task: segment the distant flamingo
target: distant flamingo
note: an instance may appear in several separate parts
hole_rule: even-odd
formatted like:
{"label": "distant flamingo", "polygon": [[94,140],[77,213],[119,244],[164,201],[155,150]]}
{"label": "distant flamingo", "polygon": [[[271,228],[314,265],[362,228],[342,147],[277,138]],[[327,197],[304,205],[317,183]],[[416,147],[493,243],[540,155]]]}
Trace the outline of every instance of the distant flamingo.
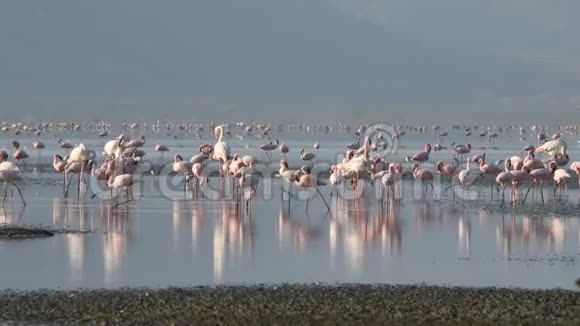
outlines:
{"label": "distant flamingo", "polygon": [[20,148],[20,143],[16,141],[13,141],[13,146],[15,150],[15,151],[13,154],[13,159],[17,162],[22,160],[23,161],[30,156],[25,152],[25,151]]}
{"label": "distant flamingo", "polygon": [[45,148],[45,144],[39,141],[35,141],[32,143],[32,147],[35,149],[43,149]]}
{"label": "distant flamingo", "polygon": [[465,159],[466,155],[470,153],[471,149],[471,144],[464,145],[460,145],[453,143],[452,142],[451,146],[454,151],[455,152],[454,157],[459,156],[457,157]]}
{"label": "distant flamingo", "polygon": [[167,146],[160,144],[156,144],[154,148],[155,151],[161,153],[160,158],[162,160],[163,160],[165,151],[166,152],[170,150],[169,149]]}
{"label": "distant flamingo", "polygon": [[271,142],[267,144],[262,144],[264,145],[259,146],[259,149],[263,150],[262,158],[264,158],[264,156],[269,157],[270,159],[272,158],[271,153],[274,150],[278,147],[279,143],[279,142],[277,139],[275,144]]}
{"label": "distant flamingo", "polygon": [[125,146],[128,147],[135,147],[139,148],[145,145],[145,136],[141,134],[140,138],[131,140],[127,142]]}
{"label": "distant flamingo", "polygon": [[67,152],[73,148],[75,147],[69,142],[64,141],[61,137],[58,141],[59,146]]}
{"label": "distant flamingo", "polygon": [[280,144],[279,149],[281,153],[285,155],[286,154],[289,152],[289,147],[285,143],[281,143],[283,144]]}
{"label": "distant flamingo", "polygon": [[429,155],[431,151],[431,144],[426,144],[425,146],[425,150],[422,152],[417,153],[411,157],[411,160],[419,163],[420,164],[429,160]]}
{"label": "distant flamingo", "polygon": [[305,152],[304,148],[302,148],[300,152],[300,156],[302,160],[306,161],[310,161],[314,159],[316,156],[316,155],[310,152]]}

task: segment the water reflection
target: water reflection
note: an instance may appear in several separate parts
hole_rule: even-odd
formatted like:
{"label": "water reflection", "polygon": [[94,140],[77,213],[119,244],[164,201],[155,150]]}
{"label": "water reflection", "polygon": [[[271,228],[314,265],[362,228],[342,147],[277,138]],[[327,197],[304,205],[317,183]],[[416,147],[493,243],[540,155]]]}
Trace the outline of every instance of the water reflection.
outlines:
{"label": "water reflection", "polygon": [[[366,200],[332,199],[333,212],[328,215],[323,211],[306,216],[300,206],[288,212],[287,205],[272,204],[279,212],[270,218],[270,210],[258,210],[255,215],[244,217],[236,203],[227,201],[213,202],[195,202],[183,200],[139,204],[115,209],[106,201],[81,201],[57,197],[52,199],[52,224],[74,232],[59,236],[67,274],[66,279],[82,286],[97,269],[104,285],[122,284],[131,276],[126,274],[135,267],[133,261],[140,261],[139,255],[150,254],[153,259],[184,261],[181,268],[191,273],[183,279],[195,280],[198,272],[190,269],[206,267],[207,278],[218,284],[228,280],[253,279],[246,274],[256,273],[256,268],[264,268],[262,261],[278,261],[279,257],[287,258],[278,266],[268,267],[274,275],[284,275],[283,268],[296,272],[293,266],[309,262],[308,268],[327,271],[340,276],[342,280],[363,280],[388,265],[390,270],[405,268],[422,261],[461,260],[465,265],[467,261],[475,261],[486,268],[497,258],[520,261],[531,261],[546,257],[575,256],[580,248],[580,222],[578,218],[558,217],[539,218],[527,215],[501,215],[485,209],[459,205],[452,207],[425,202],[392,202],[381,210],[379,204]],[[7,212],[0,217],[4,222],[21,223],[21,211],[7,206]],[[143,232],[141,241],[135,242],[134,232]],[[95,263],[91,254],[96,251],[99,258]],[[163,211],[172,210],[172,216],[163,216]],[[257,201],[256,207],[270,204]],[[173,241],[165,241],[170,233]],[[134,225],[138,221],[146,226]],[[454,273],[450,266],[446,272]],[[191,265],[187,259],[195,259]],[[209,264],[197,264],[205,260]],[[259,251],[254,247],[259,243]]]}
{"label": "water reflection", "polygon": [[251,258],[252,250],[253,252],[255,229],[254,218],[250,216],[244,217],[239,208],[238,203],[224,201],[220,203],[216,203],[219,207],[220,219],[214,226],[213,241],[213,269],[214,283],[219,284],[223,282],[226,262],[231,259],[244,256]]}
{"label": "water reflection", "polygon": [[[505,258],[511,258],[514,247],[526,254],[531,256],[543,254],[554,255],[562,255],[565,251],[566,233],[575,234],[579,228],[577,220],[556,217],[552,218],[537,218],[525,216],[520,219],[513,215],[507,219],[504,215],[496,229],[498,246]],[[580,244],[580,239],[577,239],[578,243]]]}
{"label": "water reflection", "polygon": [[17,225],[22,223],[22,218],[25,211],[25,207],[20,206],[16,206],[11,203],[7,203],[4,207],[0,207],[0,224]]}
{"label": "water reflection", "polygon": [[95,231],[96,228],[93,217],[90,212],[85,201],[81,200],[64,199],[56,196],[53,200],[53,209],[52,218],[53,224],[72,231],[87,232]]}
{"label": "water reflection", "polygon": [[105,231],[104,236],[103,252],[104,270],[104,278],[106,284],[114,283],[117,279],[122,262],[127,250],[127,246],[130,238],[130,231],[132,227],[130,222],[132,214],[129,208],[113,209],[109,203],[102,202],[100,206],[100,215],[102,225]]}
{"label": "water reflection", "polygon": [[292,244],[300,253],[305,253],[309,244],[320,238],[322,231],[322,226],[320,223],[314,224],[311,220],[319,219],[317,217],[303,216],[305,215],[297,216],[292,216],[292,214],[288,212],[287,207],[280,207],[278,219],[278,238],[279,248],[285,248]]}
{"label": "water reflection", "polygon": [[192,242],[191,244],[192,248],[192,252],[195,254],[201,240],[201,235],[202,229],[204,222],[204,204],[197,202],[193,204],[191,212],[191,232]]}

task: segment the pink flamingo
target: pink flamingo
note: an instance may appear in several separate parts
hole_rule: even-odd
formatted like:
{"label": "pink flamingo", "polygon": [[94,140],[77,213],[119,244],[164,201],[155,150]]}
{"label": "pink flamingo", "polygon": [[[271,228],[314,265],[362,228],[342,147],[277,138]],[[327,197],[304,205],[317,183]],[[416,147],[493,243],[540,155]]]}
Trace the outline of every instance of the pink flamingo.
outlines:
{"label": "pink flamingo", "polygon": [[156,144],[154,148],[155,151],[161,153],[160,159],[163,160],[165,151],[166,152],[170,150],[169,149],[167,146],[160,144]]}
{"label": "pink flamingo", "polygon": [[424,184],[425,188],[425,192],[423,193],[423,197],[425,197],[427,192],[427,185],[430,185],[433,191],[433,195],[435,195],[434,192],[434,188],[433,184],[434,176],[432,172],[431,171],[424,168],[420,168],[419,164],[415,163],[414,165],[413,163],[413,175],[415,179],[420,181]]}
{"label": "pink flamingo", "polygon": [[521,169],[529,173],[532,170],[544,168],[544,164],[541,160],[535,159],[535,157],[534,152],[530,150],[528,153],[527,157],[524,159],[523,164]]}
{"label": "pink flamingo", "polygon": [[29,157],[29,156],[24,150],[20,149],[20,145],[19,142],[15,141],[13,141],[13,146],[16,151],[13,153],[13,157],[15,161],[25,160],[25,159]]}
{"label": "pink flamingo", "polygon": [[191,169],[191,165],[189,162],[185,162],[180,154],[176,154],[174,158],[174,162],[172,168],[175,173],[179,175],[181,175],[180,174],[184,176],[184,195],[187,190],[187,185],[189,181],[189,172]]}
{"label": "pink flamingo", "polygon": [[417,153],[411,157],[411,160],[414,161],[419,162],[419,164],[428,160],[429,159],[429,155],[432,149],[431,144],[426,144],[425,146],[425,150],[422,152]]}
{"label": "pink flamingo", "polygon": [[571,178],[570,174],[565,169],[559,168],[554,171],[553,179],[554,181],[554,198],[556,194],[556,189],[560,190],[559,191],[559,200],[561,200],[561,196],[562,186],[565,186],[567,192],[567,184]]}
{"label": "pink flamingo", "polygon": [[442,175],[452,178],[457,174],[457,167],[456,165],[448,164],[443,163],[445,162],[440,161],[436,163],[436,167],[437,171]]}
{"label": "pink flamingo", "polygon": [[514,156],[507,158],[505,161],[506,168],[510,169],[508,170],[510,171],[517,170],[521,170],[523,166],[523,161],[521,157],[517,156]]}
{"label": "pink flamingo", "polygon": [[579,187],[580,185],[580,161],[576,161],[571,163],[570,168],[577,174],[579,181]]}
{"label": "pink flamingo", "polygon": [[203,182],[207,182],[207,177],[204,172],[204,167],[205,167],[203,163],[194,163],[191,168],[195,182],[194,187],[194,197],[197,197]]}
{"label": "pink flamingo", "polygon": [[[493,180],[495,179],[497,175],[501,172],[501,168],[498,166],[494,164],[486,163],[486,155],[484,152],[479,160],[479,168],[481,172],[482,172],[484,176],[489,176]],[[490,186],[491,196],[492,201],[493,199],[493,182]]]}
{"label": "pink flamingo", "polygon": [[506,169],[506,171],[501,172],[497,175],[495,179],[498,184],[502,187],[502,202],[500,206],[500,207],[504,207],[502,206],[505,205],[505,189],[508,184],[511,184],[513,175]]}
{"label": "pink flamingo", "polygon": [[[300,187],[310,189],[315,189],[322,199],[328,210],[330,211],[330,207],[326,201],[324,197],[318,188],[319,185],[325,185],[325,183],[320,180],[312,175],[311,176],[311,171],[310,167],[305,166],[301,169],[303,174],[297,174],[295,182]],[[308,213],[308,208],[310,196],[308,196],[306,204],[306,213]]]}
{"label": "pink flamingo", "polygon": [[520,197],[519,192],[520,185],[531,177],[529,175],[527,172],[520,170],[513,170],[510,172],[512,175],[512,201],[513,203],[517,202],[518,198]]}
{"label": "pink flamingo", "polygon": [[458,145],[454,143],[452,143],[451,146],[452,148],[455,152],[454,157],[459,156],[459,157],[464,159],[466,156],[466,155],[470,153],[471,149],[471,144],[463,145]]}
{"label": "pink flamingo", "polygon": [[532,179],[532,184],[530,185],[522,202],[522,206],[525,202],[531,188],[538,186],[540,187],[540,192],[543,206],[545,204],[544,200],[543,191],[543,182],[549,180],[553,177],[553,173],[557,168],[556,162],[550,162],[549,167],[547,168],[542,168],[534,169],[528,173]]}

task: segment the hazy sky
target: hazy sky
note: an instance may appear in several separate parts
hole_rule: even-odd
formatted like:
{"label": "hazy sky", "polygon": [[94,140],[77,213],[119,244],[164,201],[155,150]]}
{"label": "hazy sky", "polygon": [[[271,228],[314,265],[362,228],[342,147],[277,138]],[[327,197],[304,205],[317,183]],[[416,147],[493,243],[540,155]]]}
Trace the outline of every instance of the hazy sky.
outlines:
{"label": "hazy sky", "polygon": [[194,120],[225,119],[267,119],[281,122],[300,120],[408,120],[448,119],[452,115],[459,120],[487,119],[497,121],[522,119],[580,121],[580,45],[578,41],[580,2],[575,0],[495,0],[483,1],[441,0],[437,1],[401,0],[111,0],[88,1],[68,0],[0,1],[0,111],[3,119],[59,119],[67,116],[77,119],[181,119]]}

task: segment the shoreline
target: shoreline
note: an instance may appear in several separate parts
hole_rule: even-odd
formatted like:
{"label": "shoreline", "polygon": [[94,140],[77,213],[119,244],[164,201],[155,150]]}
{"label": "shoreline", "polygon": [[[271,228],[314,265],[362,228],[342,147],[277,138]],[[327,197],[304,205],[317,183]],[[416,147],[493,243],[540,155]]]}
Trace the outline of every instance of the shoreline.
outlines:
{"label": "shoreline", "polygon": [[372,323],[407,324],[457,323],[484,324],[580,324],[580,291],[564,290],[532,290],[512,288],[478,288],[417,285],[369,285],[355,284],[319,285],[282,284],[278,285],[234,285],[152,289],[142,288],[59,290],[36,290],[30,291],[0,290],[0,321],[45,323],[80,322],[145,323],[198,323],[253,324],[257,323],[280,324],[368,324]]}

